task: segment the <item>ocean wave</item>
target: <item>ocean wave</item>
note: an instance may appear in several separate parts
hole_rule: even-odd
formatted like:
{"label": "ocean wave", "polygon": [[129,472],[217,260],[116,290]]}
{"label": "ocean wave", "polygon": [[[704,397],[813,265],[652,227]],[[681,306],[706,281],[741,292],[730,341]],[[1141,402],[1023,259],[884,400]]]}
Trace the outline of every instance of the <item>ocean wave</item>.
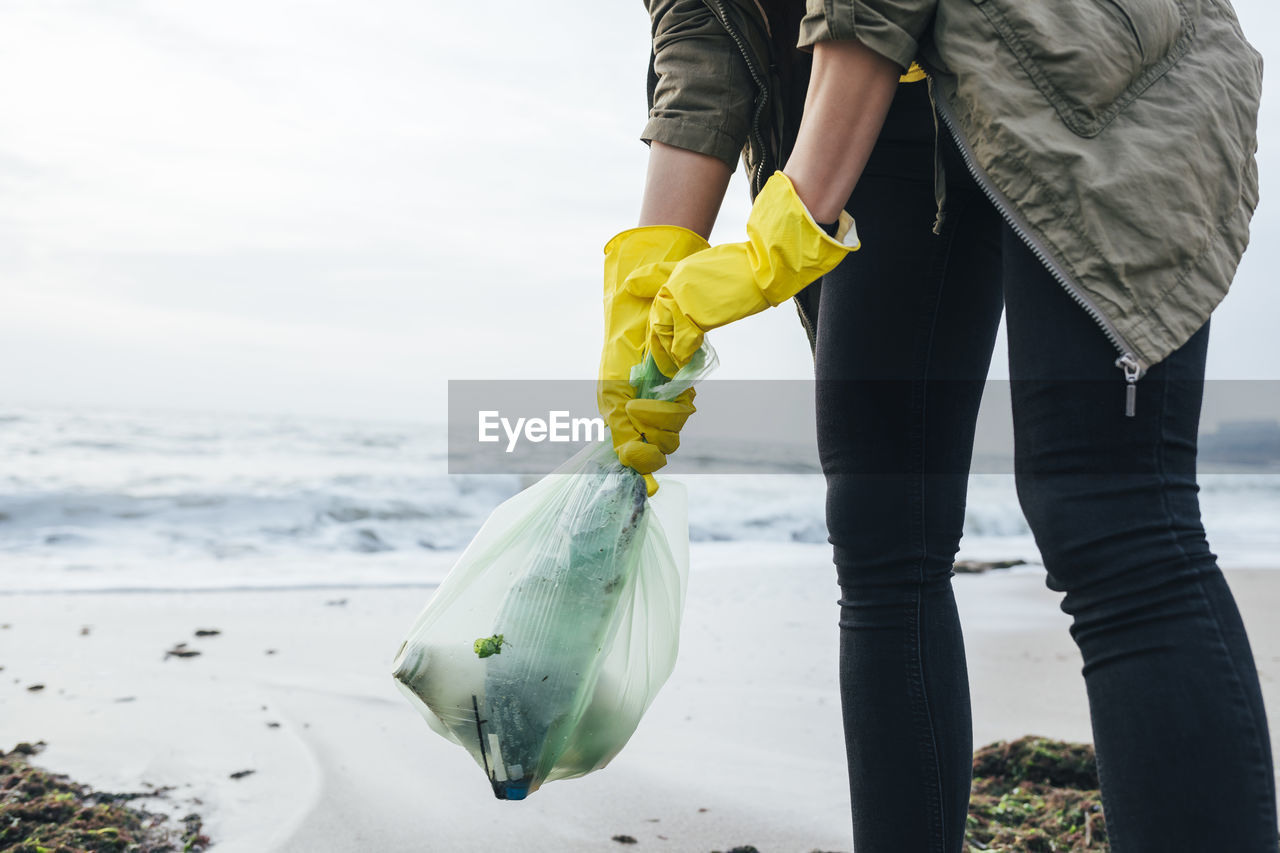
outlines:
{"label": "ocean wave", "polygon": [[[533,479],[514,475],[448,475],[444,427],[272,417],[30,411],[0,413],[0,548],[7,560],[0,572],[0,589],[10,587],[15,572],[43,571],[53,578],[124,571],[130,578],[145,565],[159,578],[185,567],[220,565],[218,577],[228,582],[264,572],[285,577],[340,557],[344,566],[386,566],[395,559],[432,562],[462,550],[493,509]],[[821,544],[827,542],[824,478],[800,459],[786,473],[694,474],[680,477],[690,491],[689,531],[692,542],[760,542]],[[1280,476],[1209,474],[1201,478],[1202,510],[1211,543],[1225,564],[1275,565],[1280,549]],[[976,559],[1038,559],[1032,537],[1020,510],[1011,474],[976,474],[970,480],[962,554]],[[709,457],[695,466],[716,469]]]}

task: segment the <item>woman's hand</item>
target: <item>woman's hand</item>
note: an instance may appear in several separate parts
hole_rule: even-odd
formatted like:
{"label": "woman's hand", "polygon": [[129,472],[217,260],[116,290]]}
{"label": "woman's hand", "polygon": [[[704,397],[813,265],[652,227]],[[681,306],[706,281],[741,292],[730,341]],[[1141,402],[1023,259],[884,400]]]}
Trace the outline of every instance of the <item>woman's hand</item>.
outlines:
{"label": "woman's hand", "polygon": [[[822,42],[815,46],[813,68],[796,145],[784,171],[773,174],[755,200],[747,225],[748,241],[712,247],[675,265],[657,293],[650,314],[649,349],[660,369],[669,376],[688,361],[701,345],[703,333],[781,303],[835,267],[848,251],[858,248],[856,231],[843,207],[869,157],[897,87],[901,68],[856,41]],[[819,224],[839,221],[834,240]],[[650,186],[664,186],[650,171]]]}
{"label": "woman's hand", "polygon": [[[669,377],[686,364],[702,344],[704,332],[749,316],[793,297],[803,287],[835,268],[848,253],[859,248],[851,217],[842,210],[834,238],[811,218],[784,172],[774,172],[756,198],[746,225],[748,238],[745,242],[724,244],[700,251],[675,264],[654,298],[649,317],[649,350],[659,370]],[[633,276],[633,284],[644,283],[646,270],[638,270]]]}
{"label": "woman's hand", "polygon": [[[653,298],[648,320],[648,347],[663,372],[671,376],[700,347],[704,332],[780,303],[834,267],[858,243],[850,218],[842,210],[870,154],[896,90],[901,68],[855,40],[817,43],[804,113],[795,148],[783,172],[772,176],[756,200],[748,224],[749,241],[697,252],[677,264],[669,257],[606,279],[606,315],[611,291],[622,305]],[[679,226],[707,238],[713,226],[731,176],[731,167],[714,157],[653,141],[640,218],[640,226]],[[693,408],[649,414],[660,415],[662,442],[647,442],[644,425],[627,418],[628,407],[641,417],[619,365],[632,357],[630,350],[606,371],[602,361],[600,409],[609,420],[621,458],[646,474],[665,463],[665,457],[678,443],[678,431]],[[834,240],[818,225],[840,220]],[[648,477],[651,492],[657,485]]]}
{"label": "woman's hand", "polygon": [[704,237],[688,229],[671,224],[636,227],[615,235],[605,246],[604,281],[604,338],[597,390],[598,409],[610,427],[611,439],[621,461],[645,476],[650,496],[658,490],[652,472],[666,464],[666,455],[678,447],[678,432],[692,411],[693,388],[677,401],[635,400],[635,391],[629,380],[631,370],[643,357],[651,303],[657,287],[646,289],[628,281],[637,270],[646,271],[649,279],[654,279],[654,270],[670,270],[674,263],[709,246]]}
{"label": "woman's hand", "polygon": [[[597,391],[598,408],[610,428],[612,441],[622,463],[644,475],[650,496],[659,488],[651,473],[666,465],[666,456],[679,446],[679,430],[694,411],[692,388],[675,401],[637,400],[629,379],[631,368],[642,360],[645,350],[651,302],[677,261],[709,246],[707,242],[733,171],[715,157],[653,141],[651,145],[639,227],[617,234],[605,247],[604,291],[605,335]],[[639,269],[643,279],[632,276]]]}

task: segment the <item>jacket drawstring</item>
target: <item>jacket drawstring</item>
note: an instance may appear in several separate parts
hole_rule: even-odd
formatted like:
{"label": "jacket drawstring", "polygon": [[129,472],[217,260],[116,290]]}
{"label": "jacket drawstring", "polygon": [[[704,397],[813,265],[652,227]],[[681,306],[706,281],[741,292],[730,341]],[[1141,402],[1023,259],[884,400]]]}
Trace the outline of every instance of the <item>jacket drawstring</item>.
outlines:
{"label": "jacket drawstring", "polygon": [[932,109],[932,115],[934,126],[934,156],[933,171],[934,193],[936,205],[936,215],[932,230],[935,235],[940,235],[945,218],[946,188],[946,176],[943,162],[940,142],[941,134],[940,120],[938,115],[934,98],[934,82],[932,77],[926,76],[926,83]]}

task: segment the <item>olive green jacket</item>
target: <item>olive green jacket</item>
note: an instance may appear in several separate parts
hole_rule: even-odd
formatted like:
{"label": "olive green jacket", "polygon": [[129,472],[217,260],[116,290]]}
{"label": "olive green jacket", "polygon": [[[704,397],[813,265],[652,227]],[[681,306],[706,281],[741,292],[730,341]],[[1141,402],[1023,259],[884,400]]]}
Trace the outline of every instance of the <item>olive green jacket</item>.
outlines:
{"label": "olive green jacket", "polygon": [[[641,137],[713,155],[732,166],[741,155],[755,195],[772,172],[784,164],[797,130],[812,44],[828,39],[856,39],[905,68],[916,59],[927,69],[934,103],[976,178],[1013,227],[1114,344],[1127,374],[1139,375],[1188,340],[1224,297],[1248,241],[1248,225],[1257,202],[1256,127],[1263,60],[1244,37],[1228,0],[806,0],[646,0],[654,29],[649,76],[649,120]],[[811,285],[796,299],[810,338],[819,290]]]}

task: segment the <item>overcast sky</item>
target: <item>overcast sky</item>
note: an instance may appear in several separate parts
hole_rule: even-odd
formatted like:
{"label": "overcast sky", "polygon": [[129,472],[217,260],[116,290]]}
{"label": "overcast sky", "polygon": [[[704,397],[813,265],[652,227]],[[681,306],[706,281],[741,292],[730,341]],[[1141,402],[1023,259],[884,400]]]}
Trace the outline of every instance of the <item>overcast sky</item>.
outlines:
{"label": "overcast sky", "polygon": [[[559,4],[280,0],[11,0],[0,12],[0,357],[0,403],[276,411],[403,419],[441,418],[445,378],[593,377],[599,353],[601,246],[613,233],[634,224],[647,155],[637,136],[644,123],[648,20],[641,1],[562,0]],[[1261,134],[1262,201],[1253,223],[1252,244],[1230,294],[1215,316],[1209,368],[1213,378],[1280,378],[1280,287],[1280,118],[1272,86],[1280,60],[1280,15],[1272,0],[1242,0],[1237,5],[1246,32],[1267,60]],[[812,377],[807,342],[790,305],[714,333],[724,377]],[[749,200],[741,175],[735,177],[713,241],[740,240]],[[1003,340],[992,376],[1004,376]]]}

